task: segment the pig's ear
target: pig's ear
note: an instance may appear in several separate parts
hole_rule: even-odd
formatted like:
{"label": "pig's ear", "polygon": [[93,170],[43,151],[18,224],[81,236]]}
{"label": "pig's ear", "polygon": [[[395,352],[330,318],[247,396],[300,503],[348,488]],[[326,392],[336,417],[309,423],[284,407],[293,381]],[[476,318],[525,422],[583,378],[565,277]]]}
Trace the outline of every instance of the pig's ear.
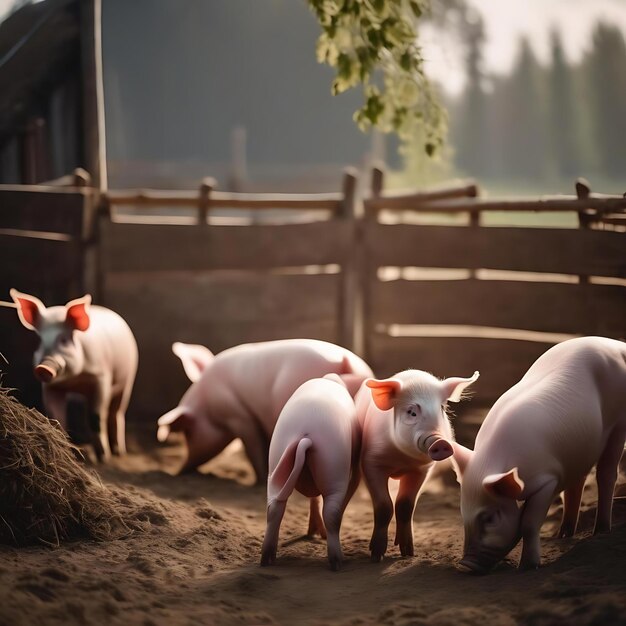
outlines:
{"label": "pig's ear", "polygon": [[69,302],[65,305],[66,311],[66,317],[65,322],[70,328],[81,331],[86,331],[90,325],[90,318],[88,310],[92,300],[91,295],[86,295],[81,298],[76,299]]}
{"label": "pig's ear", "polygon": [[520,500],[524,487],[524,482],[519,476],[517,467],[515,467],[508,472],[500,474],[494,474],[486,476],[483,480],[483,485],[487,492],[494,496],[505,497]]}
{"label": "pig's ear", "polygon": [[452,442],[453,454],[452,459],[458,482],[460,483],[467,466],[473,454],[472,450],[454,441]]}
{"label": "pig's ear", "polygon": [[37,325],[43,314],[45,307],[39,299],[30,295],[22,293],[12,288],[10,294],[17,307],[18,316],[22,324],[29,330],[36,330]]}
{"label": "pig's ear", "polygon": [[479,378],[479,372],[475,371],[471,378],[464,378],[456,377],[448,378],[442,381],[442,400],[444,401],[459,402],[463,397],[463,393],[465,389]]}
{"label": "pig's ear", "polygon": [[371,379],[367,379],[365,383],[371,390],[373,400],[377,408],[383,411],[392,409],[395,405],[398,394],[402,387],[401,381],[392,378],[383,380]]}
{"label": "pig's ear", "polygon": [[197,381],[201,377],[202,373],[207,366],[214,358],[213,353],[204,346],[195,344],[187,344],[180,342],[175,342],[172,346],[173,353],[180,358],[185,372],[192,383]]}

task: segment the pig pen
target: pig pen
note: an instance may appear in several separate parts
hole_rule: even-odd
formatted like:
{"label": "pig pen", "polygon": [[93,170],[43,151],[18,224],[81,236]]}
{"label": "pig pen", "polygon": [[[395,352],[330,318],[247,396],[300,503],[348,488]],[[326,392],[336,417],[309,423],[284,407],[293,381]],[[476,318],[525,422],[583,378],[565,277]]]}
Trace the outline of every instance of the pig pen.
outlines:
{"label": "pig pen", "polygon": [[456,572],[455,563],[462,554],[463,531],[458,508],[459,491],[449,467],[433,478],[418,501],[415,516],[415,557],[402,558],[393,547],[381,564],[370,564],[368,544],[373,524],[370,499],[362,485],[347,509],[341,533],[346,562],[339,573],[329,571],[324,541],[302,539],[308,520],[308,502],[293,494],[282,525],[277,564],[263,569],[258,565],[265,523],[265,489],[251,486],[253,475],[240,449],[233,446],[203,468],[203,474],[176,477],[171,474],[182,460],[183,451],[180,440],[155,449],[140,448],[130,440],[131,455],[100,471],[103,481],[120,499],[141,508],[145,529],[126,538],[105,542],[83,541],[63,544],[58,549],[0,547],[0,623],[8,626],[105,624],[131,626],[170,625],[303,624],[435,626],[531,624],[535,626],[557,625],[606,626],[626,623],[626,481],[621,474],[614,509],[614,528],[612,534],[591,537],[596,494],[592,480],[585,489],[579,531],[573,539],[554,540],[560,519],[560,503],[555,503],[543,531],[542,554],[544,565],[538,572],[517,572],[514,561],[519,557],[519,547],[488,577],[474,577]]}
{"label": "pig pen", "polygon": [[[184,457],[181,438],[155,445],[156,417],[175,405],[189,382],[169,347],[174,340],[205,344],[215,351],[246,341],[305,336],[341,343],[362,353],[380,377],[411,366],[428,369],[440,377],[482,371],[474,399],[459,408],[454,423],[460,442],[470,445],[489,404],[520,377],[536,357],[557,341],[581,333],[626,338],[624,199],[597,197],[580,187],[577,198],[564,197],[518,203],[466,199],[476,188],[430,193],[383,193],[381,171],[374,171],[371,192],[359,211],[353,174],[347,174],[340,195],[257,196],[216,192],[208,180],[198,193],[111,193],[94,234],[87,192],[72,192],[76,207],[45,227],[62,235],[34,234],[43,222],[28,214],[1,236],[29,271],[12,262],[9,282],[54,302],[80,296],[87,287],[95,291],[97,301],[123,314],[137,336],[140,352],[139,376],[128,415],[129,456],[97,469],[104,483],[124,505],[141,510],[142,529],[116,540],[68,542],[57,548],[0,546],[0,625],[53,624],[387,624],[392,625],[626,624],[626,480],[619,476],[612,534],[592,537],[596,487],[590,478],[584,493],[580,529],[573,539],[553,539],[560,521],[560,502],[556,502],[544,527],[541,571],[519,573],[514,568],[520,547],[488,577],[470,577],[455,571],[463,543],[458,486],[449,467],[430,480],[415,509],[415,557],[402,558],[392,546],[381,564],[370,564],[368,545],[373,523],[370,499],[362,485],[346,510],[341,535],[346,564],[339,574],[328,570],[325,542],[304,540],[309,505],[302,497],[291,497],[282,528],[276,567],[258,567],[265,522],[265,489],[252,486],[252,471],[236,442],[194,476],[174,476]],[[22,376],[11,375],[11,385],[30,384],[29,359],[34,341],[7,309],[1,311],[5,357],[24,366]],[[275,224],[277,215],[256,218],[267,208],[297,210],[285,223]],[[146,209],[151,205],[188,210],[173,217]],[[66,280],[78,266],[93,268],[93,274]],[[250,210],[244,216],[220,214],[220,208]],[[65,263],[53,264],[62,247]],[[18,225],[29,232],[16,237]]]}

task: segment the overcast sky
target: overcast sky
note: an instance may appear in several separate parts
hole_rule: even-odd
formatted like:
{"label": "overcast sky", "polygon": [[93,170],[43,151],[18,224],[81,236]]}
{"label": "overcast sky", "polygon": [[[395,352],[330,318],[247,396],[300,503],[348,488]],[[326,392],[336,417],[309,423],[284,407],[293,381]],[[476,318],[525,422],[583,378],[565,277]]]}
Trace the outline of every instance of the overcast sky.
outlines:
{"label": "overcast sky", "polygon": [[[540,60],[547,61],[549,57],[549,34],[554,25],[560,29],[568,57],[574,61],[579,60],[589,43],[591,32],[596,22],[602,19],[621,28],[626,36],[626,0],[467,0],[482,14],[486,30],[485,63],[487,71],[505,73],[509,71],[514,61],[520,36],[528,36],[535,51]],[[424,53],[430,60],[430,73],[450,91],[458,91],[463,83],[463,73],[459,51],[444,36],[423,32]]]}

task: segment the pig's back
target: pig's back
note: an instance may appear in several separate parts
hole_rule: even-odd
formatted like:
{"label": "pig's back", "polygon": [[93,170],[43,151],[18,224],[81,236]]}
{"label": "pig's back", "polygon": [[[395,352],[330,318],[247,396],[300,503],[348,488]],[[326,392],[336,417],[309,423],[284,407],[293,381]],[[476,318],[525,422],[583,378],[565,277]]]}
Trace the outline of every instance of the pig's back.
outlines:
{"label": "pig's back", "polygon": [[476,449],[499,457],[508,456],[511,463],[518,464],[524,459],[543,468],[552,463],[566,473],[575,472],[581,467],[590,468],[597,460],[605,444],[611,424],[626,417],[625,413],[607,399],[620,386],[626,390],[626,351],[623,343],[605,338],[585,337],[564,342],[550,349],[535,362],[522,379],[496,402],[486,418],[476,438]]}
{"label": "pig's back", "polygon": [[281,410],[296,389],[304,382],[313,378],[319,378],[328,373],[344,374],[344,357],[348,358],[351,364],[365,376],[371,375],[371,370],[363,361],[345,349],[323,341],[293,339],[241,345],[227,350],[217,355],[213,367],[214,372],[224,381],[231,386],[236,395],[255,413],[270,434]]}

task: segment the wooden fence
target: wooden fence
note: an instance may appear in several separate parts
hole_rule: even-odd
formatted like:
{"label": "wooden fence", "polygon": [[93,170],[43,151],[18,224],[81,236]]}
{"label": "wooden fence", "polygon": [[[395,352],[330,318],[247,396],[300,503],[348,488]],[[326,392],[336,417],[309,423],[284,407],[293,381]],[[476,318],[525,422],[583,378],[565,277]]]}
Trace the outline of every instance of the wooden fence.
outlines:
{"label": "wooden fence", "polygon": [[[155,417],[177,403],[187,384],[179,360],[170,352],[173,340],[203,344],[215,352],[240,343],[291,337],[311,337],[352,346],[354,341],[353,310],[357,280],[351,264],[355,225],[356,178],[353,172],[345,173],[342,193],[305,195],[223,193],[214,190],[214,181],[204,181],[199,193],[139,192],[106,194],[108,211],[101,224],[102,301],[125,317],[135,332],[140,348],[140,365],[134,401],[141,413]],[[146,206],[192,208],[195,214],[183,217],[137,214],[137,207]],[[220,221],[214,215],[224,209],[248,210],[248,219],[238,223],[225,223],[223,212]],[[304,210],[308,220],[274,223],[277,211],[300,219]],[[272,221],[260,216],[267,209],[273,210]],[[134,214],[121,214],[124,206],[134,207]]]}
{"label": "wooden fence", "polygon": [[[95,300],[121,313],[131,325],[140,346],[140,368],[129,415],[152,420],[177,402],[189,383],[171,349],[173,340],[204,344],[215,352],[240,343],[290,337],[312,337],[340,343],[361,353],[381,377],[409,367],[428,369],[438,376],[482,374],[474,389],[478,401],[490,402],[516,381],[536,358],[557,340],[584,333],[626,338],[626,199],[592,194],[584,184],[577,185],[577,196],[518,201],[479,200],[476,184],[426,192],[384,192],[382,171],[374,169],[371,191],[361,204],[354,171],[345,172],[342,192],[331,194],[247,194],[218,192],[214,181],[207,178],[197,192],[117,191],[103,195],[97,229],[94,223],[94,194],[87,188],[30,187],[0,188],[1,301],[12,286],[34,293],[47,303],[61,303],[86,291],[94,292]],[[6,382],[27,391],[26,399],[37,391],[30,367],[36,336],[20,327],[13,309],[2,307],[1,350],[11,362]],[[536,214],[558,217],[551,228],[527,223]],[[504,217],[513,216],[521,226],[493,225]]]}
{"label": "wooden fence", "polygon": [[[471,199],[433,200],[420,194],[383,194],[381,170],[373,171],[371,194],[365,202],[362,273],[365,355],[375,371],[383,376],[408,367],[427,369],[440,376],[458,375],[467,376],[477,369],[482,375],[474,390],[479,399],[490,402],[518,380],[534,360],[556,341],[575,335],[602,335],[618,338],[626,338],[626,234],[619,224],[624,224],[625,198],[593,195],[583,183],[578,184],[578,197],[559,197],[536,200],[513,201]],[[579,215],[580,228],[515,226],[489,226],[489,217],[514,213],[533,217],[540,213]],[[414,223],[425,216],[440,223]],[[454,224],[444,223],[452,216],[465,216]]]}
{"label": "wooden fence", "polygon": [[[48,184],[33,186],[0,185],[0,301],[8,301],[10,287],[35,295],[48,305],[63,303],[94,289],[96,267],[94,242],[95,212],[94,192],[89,186],[89,178],[80,170],[71,177],[59,181],[60,185]],[[32,373],[33,352],[38,343],[37,336],[20,325],[15,308],[0,305],[0,352],[5,359],[0,361],[3,385],[17,388],[20,399],[29,404],[40,406],[40,385],[35,380]]]}

